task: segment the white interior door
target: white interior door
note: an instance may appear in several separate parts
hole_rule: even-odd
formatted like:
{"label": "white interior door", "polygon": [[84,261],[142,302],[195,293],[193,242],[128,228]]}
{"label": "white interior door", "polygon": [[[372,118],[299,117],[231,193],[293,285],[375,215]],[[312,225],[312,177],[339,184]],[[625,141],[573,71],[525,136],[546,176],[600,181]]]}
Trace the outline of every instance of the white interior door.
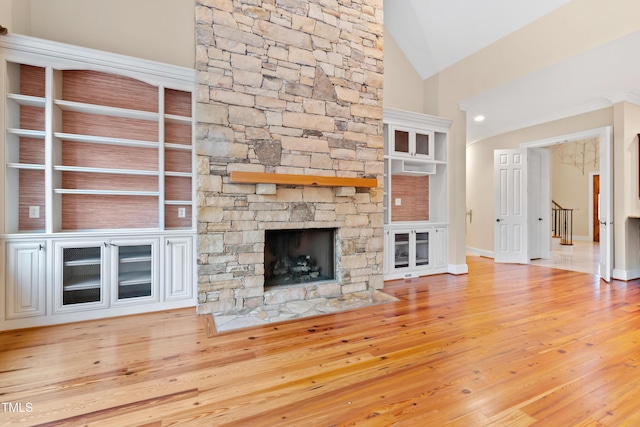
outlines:
{"label": "white interior door", "polygon": [[612,195],[613,193],[612,176],[611,127],[606,127],[600,136],[600,192],[599,211],[598,216],[600,224],[600,274],[601,278],[608,282],[611,280],[613,253],[613,218]]}
{"label": "white interior door", "polygon": [[528,233],[527,184],[528,165],[526,149],[494,150],[494,210],[495,214],[494,233],[494,262],[529,264]]}

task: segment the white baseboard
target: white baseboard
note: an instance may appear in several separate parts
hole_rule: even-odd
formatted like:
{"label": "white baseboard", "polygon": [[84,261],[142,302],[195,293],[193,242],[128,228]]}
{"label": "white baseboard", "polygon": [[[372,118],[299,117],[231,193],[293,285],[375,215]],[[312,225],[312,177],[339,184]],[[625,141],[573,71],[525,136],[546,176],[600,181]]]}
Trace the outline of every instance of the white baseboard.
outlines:
{"label": "white baseboard", "polygon": [[619,269],[614,269],[612,273],[612,277],[613,279],[626,281],[633,280],[639,278],[640,278],[640,269],[625,270]]}
{"label": "white baseboard", "polygon": [[456,265],[452,264],[448,264],[448,273],[456,275],[468,274],[468,265],[466,264],[460,264]]}
{"label": "white baseboard", "polygon": [[466,245],[466,249],[467,253],[474,255],[481,256],[493,259],[494,257],[494,252],[471,247]]}

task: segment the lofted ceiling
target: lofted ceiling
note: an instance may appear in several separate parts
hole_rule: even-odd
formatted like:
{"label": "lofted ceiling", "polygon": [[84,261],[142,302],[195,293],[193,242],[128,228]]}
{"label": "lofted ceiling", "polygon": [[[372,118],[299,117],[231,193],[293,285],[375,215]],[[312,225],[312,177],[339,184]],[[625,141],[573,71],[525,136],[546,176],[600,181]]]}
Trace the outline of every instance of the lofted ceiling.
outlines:
{"label": "lofted ceiling", "polygon": [[[525,127],[606,107],[623,100],[640,103],[640,55],[629,55],[640,47],[640,33],[634,33],[467,99],[460,101],[467,113],[467,144],[489,137]],[[385,26],[421,77],[427,78],[563,5],[569,0],[470,0],[384,0]],[[478,114],[487,118],[481,124],[472,120]]]}

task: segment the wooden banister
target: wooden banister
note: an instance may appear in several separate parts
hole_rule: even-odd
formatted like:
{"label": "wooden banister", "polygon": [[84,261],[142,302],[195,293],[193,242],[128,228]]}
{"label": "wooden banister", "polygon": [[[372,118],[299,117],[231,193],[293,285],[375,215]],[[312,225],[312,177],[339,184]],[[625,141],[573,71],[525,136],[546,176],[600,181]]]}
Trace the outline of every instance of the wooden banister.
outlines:
{"label": "wooden banister", "polygon": [[372,188],[377,187],[378,183],[377,179],[373,178],[359,178],[337,177],[314,175],[303,175],[237,171],[231,171],[229,174],[229,182],[237,184],[274,184],[293,185],[310,186],[333,187],[351,187]]}

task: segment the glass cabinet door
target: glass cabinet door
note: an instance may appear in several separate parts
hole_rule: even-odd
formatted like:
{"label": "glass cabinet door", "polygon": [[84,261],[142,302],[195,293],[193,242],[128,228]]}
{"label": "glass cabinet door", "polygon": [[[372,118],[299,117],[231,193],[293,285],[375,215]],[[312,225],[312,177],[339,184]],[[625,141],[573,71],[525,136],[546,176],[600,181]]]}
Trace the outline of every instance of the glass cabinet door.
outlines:
{"label": "glass cabinet door", "polygon": [[114,305],[134,304],[143,301],[150,302],[159,301],[158,258],[158,251],[159,243],[158,239],[131,240],[124,239],[110,241],[111,261],[111,275],[112,297]]}
{"label": "glass cabinet door", "polygon": [[410,236],[409,232],[404,233],[393,233],[394,249],[394,268],[404,268],[409,267],[409,257],[410,241],[409,243]]}
{"label": "glass cabinet door", "polygon": [[117,293],[116,300],[120,300],[132,298],[149,297],[152,295],[152,245],[136,245],[132,246],[118,246],[117,266]]}
{"label": "glass cabinet door", "polygon": [[415,137],[415,154],[428,157],[432,155],[430,147],[432,143],[430,135],[427,133],[416,132]]}
{"label": "glass cabinet door", "polygon": [[105,303],[104,286],[102,274],[102,263],[103,249],[102,245],[90,246],[84,247],[79,245],[62,248],[62,307],[93,303],[100,304]]}
{"label": "glass cabinet door", "polygon": [[429,265],[429,232],[415,232],[415,252],[416,256],[415,263],[416,266],[425,266]]}
{"label": "glass cabinet door", "polygon": [[410,146],[409,137],[410,133],[407,131],[398,129],[394,129],[394,135],[393,148],[396,153],[410,154]]}

